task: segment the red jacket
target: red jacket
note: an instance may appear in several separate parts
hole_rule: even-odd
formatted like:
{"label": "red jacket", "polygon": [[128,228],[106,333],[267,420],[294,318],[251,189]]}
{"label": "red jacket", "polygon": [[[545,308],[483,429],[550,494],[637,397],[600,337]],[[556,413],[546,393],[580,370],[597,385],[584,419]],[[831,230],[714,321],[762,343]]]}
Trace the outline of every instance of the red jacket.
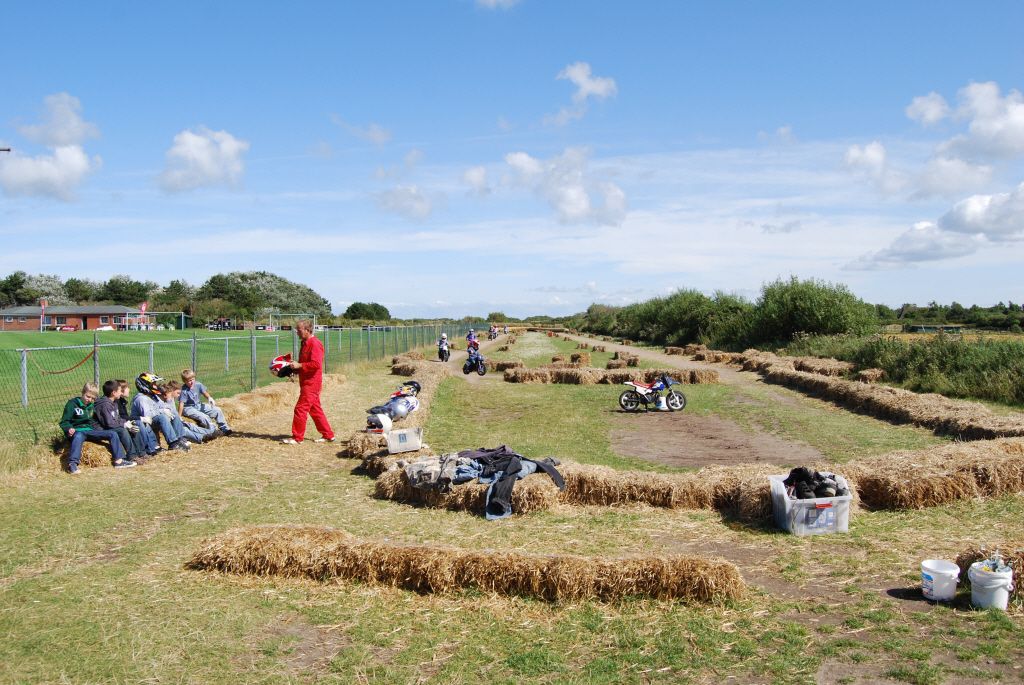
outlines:
{"label": "red jacket", "polygon": [[303,341],[298,361],[303,365],[299,372],[300,389],[305,390],[312,390],[319,391],[322,385],[322,370],[324,358],[324,349],[322,343],[314,335]]}

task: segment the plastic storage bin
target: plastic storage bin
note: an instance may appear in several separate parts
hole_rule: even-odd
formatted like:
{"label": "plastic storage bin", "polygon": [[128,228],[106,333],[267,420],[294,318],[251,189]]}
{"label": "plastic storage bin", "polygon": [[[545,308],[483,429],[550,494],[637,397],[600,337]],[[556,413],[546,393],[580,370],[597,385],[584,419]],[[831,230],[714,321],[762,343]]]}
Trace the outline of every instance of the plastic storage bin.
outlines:
{"label": "plastic storage bin", "polygon": [[415,428],[394,429],[387,434],[388,452],[392,454],[419,450],[421,446],[422,442],[423,429],[419,427]]}
{"label": "plastic storage bin", "polygon": [[[773,510],[773,518],[776,526],[798,536],[832,533],[848,532],[849,514],[852,495],[798,500],[789,498],[783,483],[787,476],[783,475],[769,475]],[[848,482],[842,477],[837,475],[836,480],[839,487],[848,488]]]}

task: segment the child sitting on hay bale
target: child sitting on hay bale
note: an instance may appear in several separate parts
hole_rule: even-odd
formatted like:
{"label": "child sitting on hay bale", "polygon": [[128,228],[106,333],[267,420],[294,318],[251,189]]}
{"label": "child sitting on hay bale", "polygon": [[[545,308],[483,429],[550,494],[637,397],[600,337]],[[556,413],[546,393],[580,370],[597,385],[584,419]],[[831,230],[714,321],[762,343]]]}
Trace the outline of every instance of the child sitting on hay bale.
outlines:
{"label": "child sitting on hay bale", "polygon": [[94,403],[98,394],[97,384],[89,382],[83,386],[81,396],[70,399],[66,404],[59,425],[70,443],[67,458],[67,472],[75,476],[80,473],[79,465],[83,443],[87,440],[93,442],[107,442],[114,468],[128,468],[136,466],[135,462],[127,459],[121,442],[116,432],[96,427],[93,423]]}

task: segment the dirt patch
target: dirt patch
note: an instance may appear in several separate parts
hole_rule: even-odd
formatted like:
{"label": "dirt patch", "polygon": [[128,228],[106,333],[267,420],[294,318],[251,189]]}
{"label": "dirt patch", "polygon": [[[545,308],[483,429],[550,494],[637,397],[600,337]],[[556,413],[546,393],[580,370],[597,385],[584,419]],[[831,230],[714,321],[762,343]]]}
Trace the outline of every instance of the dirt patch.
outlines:
{"label": "dirt patch", "polygon": [[611,448],[618,454],[678,467],[700,467],[708,465],[730,465],[762,462],[790,466],[820,461],[825,458],[818,450],[805,444],[793,443],[766,432],[743,428],[731,420],[713,416],[700,416],[684,411],[678,412],[618,413],[613,420],[613,428],[610,434]]}
{"label": "dirt patch", "polygon": [[264,652],[271,648],[278,652],[276,660],[288,675],[294,675],[325,670],[332,659],[343,650],[351,646],[351,639],[337,626],[314,626],[299,615],[289,615],[269,627],[264,639],[265,643],[260,648]]}

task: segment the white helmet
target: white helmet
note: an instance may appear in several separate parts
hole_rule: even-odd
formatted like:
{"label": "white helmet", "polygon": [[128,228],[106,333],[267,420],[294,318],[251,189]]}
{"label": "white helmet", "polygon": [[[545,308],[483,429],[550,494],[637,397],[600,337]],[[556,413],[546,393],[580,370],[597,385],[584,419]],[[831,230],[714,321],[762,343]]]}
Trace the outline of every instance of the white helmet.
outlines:
{"label": "white helmet", "polygon": [[269,366],[269,367],[272,372],[279,372],[291,364],[291,353],[275,357]]}
{"label": "white helmet", "polygon": [[447,340],[448,336],[447,337],[447,333],[442,333],[441,338],[443,340]]}

